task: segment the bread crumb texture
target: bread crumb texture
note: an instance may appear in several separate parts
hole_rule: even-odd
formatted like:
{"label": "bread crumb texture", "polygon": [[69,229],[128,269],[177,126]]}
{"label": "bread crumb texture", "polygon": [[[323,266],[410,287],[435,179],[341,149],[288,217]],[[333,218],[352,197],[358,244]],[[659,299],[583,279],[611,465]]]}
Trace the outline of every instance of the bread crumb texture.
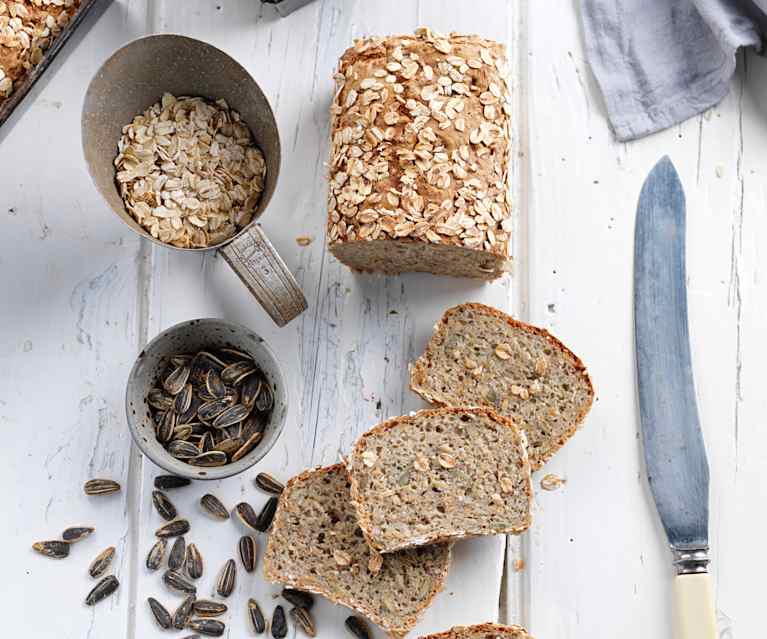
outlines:
{"label": "bread crumb texture", "polygon": [[420,639],[534,639],[524,628],[517,626],[508,626],[492,623],[485,623],[472,626],[456,626],[444,632],[432,634],[418,638]]}

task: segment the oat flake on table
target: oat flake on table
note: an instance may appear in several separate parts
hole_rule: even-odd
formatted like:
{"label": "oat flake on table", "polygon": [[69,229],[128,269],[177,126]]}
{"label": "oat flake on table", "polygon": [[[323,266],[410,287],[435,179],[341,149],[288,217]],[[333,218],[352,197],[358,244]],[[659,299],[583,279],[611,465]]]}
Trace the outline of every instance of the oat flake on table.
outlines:
{"label": "oat flake on table", "polygon": [[220,243],[232,237],[251,221],[264,187],[266,168],[263,155],[254,143],[250,131],[237,112],[231,109],[222,98],[213,103],[198,97],[175,97],[166,92],[161,100],[124,127],[115,162],[121,195],[129,212],[154,238],[180,248],[202,248]]}

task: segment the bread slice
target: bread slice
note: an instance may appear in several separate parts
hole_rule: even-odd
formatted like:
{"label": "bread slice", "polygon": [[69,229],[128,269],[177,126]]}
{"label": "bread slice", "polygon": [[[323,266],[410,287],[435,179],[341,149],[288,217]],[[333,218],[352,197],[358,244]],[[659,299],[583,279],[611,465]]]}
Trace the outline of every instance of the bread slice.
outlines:
{"label": "bread slice", "polygon": [[438,324],[425,351],[411,368],[411,387],[430,403],[446,406],[488,406],[512,420],[527,433],[528,453],[533,470],[538,469],[572,436],[592,405],[594,393],[590,378],[581,360],[546,330],[517,321],[497,309],[477,303],[467,303],[448,309]]}
{"label": "bread slice", "polygon": [[524,628],[515,625],[508,626],[491,623],[485,623],[472,626],[457,626],[443,632],[428,635],[420,637],[419,639],[534,639]]}
{"label": "bread slice", "polygon": [[383,422],[360,437],[347,461],[351,482],[351,492],[361,528],[372,548],[384,554],[406,548],[474,536],[524,532],[531,522],[532,485],[524,435],[507,419],[486,408],[444,408],[423,411]]}
{"label": "bread slice", "polygon": [[265,575],[268,580],[325,596],[330,600],[353,609],[366,616],[393,636],[402,636],[414,626],[418,617],[444,585],[450,561],[450,545],[444,544],[409,550],[383,557],[370,549],[359,527],[351,500],[348,475],[342,463],[332,466],[305,472],[289,481],[281,495],[265,553]]}

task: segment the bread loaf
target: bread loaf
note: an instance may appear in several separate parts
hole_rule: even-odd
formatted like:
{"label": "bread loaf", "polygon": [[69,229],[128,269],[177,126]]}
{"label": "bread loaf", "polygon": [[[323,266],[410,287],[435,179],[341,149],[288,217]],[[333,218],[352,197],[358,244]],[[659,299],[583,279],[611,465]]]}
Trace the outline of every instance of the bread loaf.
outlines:
{"label": "bread loaf", "polygon": [[389,273],[417,271],[490,280],[500,276],[509,269],[508,253],[511,227],[508,176],[510,145],[510,107],[504,46],[473,35],[442,35],[424,28],[411,35],[360,39],[342,55],[336,75],[337,89],[332,107],[328,234],[330,251],[342,262],[356,270]]}
{"label": "bread loaf", "polygon": [[534,639],[528,634],[525,629],[519,626],[507,626],[491,623],[486,623],[472,626],[456,626],[447,631],[420,637],[419,639]]}
{"label": "bread loaf", "polygon": [[348,475],[342,464],[303,473],[289,481],[281,495],[269,538],[264,560],[266,579],[318,594],[360,612],[394,636],[402,636],[414,626],[418,616],[430,603],[446,579],[450,558],[450,546],[445,544],[409,550],[382,556],[371,550],[360,530],[350,494]]}
{"label": "bread loaf", "polygon": [[443,408],[423,411],[385,421],[360,437],[347,461],[351,482],[351,492],[361,528],[371,546],[379,552],[388,553],[410,547],[474,536],[524,532],[531,523],[532,486],[524,436],[509,420],[488,409]]}
{"label": "bread loaf", "polygon": [[481,304],[469,303],[450,308],[438,324],[425,351],[411,368],[411,387],[428,401],[442,406],[484,406],[492,408],[512,421],[525,431],[528,442],[528,453],[533,470],[541,467],[573,434],[590,409],[594,395],[590,378],[581,360],[545,330],[518,321],[496,309]]}

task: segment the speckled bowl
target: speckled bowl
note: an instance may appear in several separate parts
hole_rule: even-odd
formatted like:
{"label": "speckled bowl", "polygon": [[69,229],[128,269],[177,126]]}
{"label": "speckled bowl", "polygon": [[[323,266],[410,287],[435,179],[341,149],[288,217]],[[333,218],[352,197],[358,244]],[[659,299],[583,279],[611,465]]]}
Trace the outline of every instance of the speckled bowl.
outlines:
{"label": "speckled bowl", "polygon": [[[127,383],[126,398],[127,420],[132,437],[142,452],[153,462],[170,473],[191,479],[206,480],[217,480],[235,475],[253,466],[264,457],[277,441],[284,427],[288,405],[287,389],[279,366],[272,352],[261,337],[245,327],[218,319],[195,319],[175,325],[156,336],[139,355],[132,369]],[[250,453],[236,462],[218,467],[196,467],[172,457],[156,439],[153,420],[145,398],[172,355],[185,352],[194,352],[208,348],[226,346],[236,348],[250,355],[263,372],[274,394],[274,407],[262,440]]]}

